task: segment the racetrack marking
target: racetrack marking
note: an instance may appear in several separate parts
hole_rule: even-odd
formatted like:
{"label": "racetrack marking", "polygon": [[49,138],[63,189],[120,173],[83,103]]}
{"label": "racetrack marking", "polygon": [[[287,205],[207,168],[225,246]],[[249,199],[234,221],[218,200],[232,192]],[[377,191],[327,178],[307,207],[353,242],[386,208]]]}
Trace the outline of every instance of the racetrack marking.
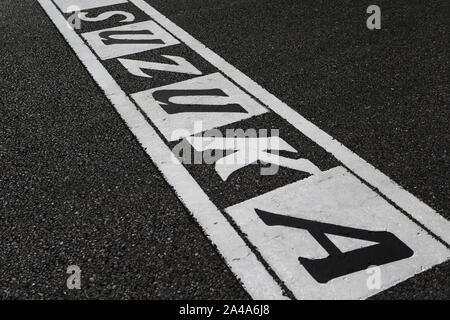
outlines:
{"label": "racetrack marking", "polygon": [[243,87],[250,93],[291,124],[312,140],[325,149],[361,178],[367,182],[409,214],[415,219],[448,244],[450,243],[450,223],[430,207],[415,197],[373,166],[361,158],[325,132],[296,112],[287,105],[259,85],[179,27],[143,0],[129,0],[134,4],[153,18],[166,29],[238,84]]}
{"label": "racetrack marking", "polygon": [[215,73],[162,87],[148,90],[133,94],[131,96],[157,127],[168,141],[177,140],[199,133],[194,125],[197,120],[202,122],[201,132],[267,112],[267,109],[263,107],[220,73]]}
{"label": "racetrack marking", "polygon": [[391,284],[407,278],[447,259],[449,255],[448,249],[433,238],[372,190],[363,184],[343,167],[337,167],[286,186],[226,209],[266,260],[298,299],[357,299],[370,296],[379,290],[369,289],[366,284],[367,275],[365,271],[371,264],[380,266],[382,278],[381,290]]}
{"label": "racetrack marking", "polygon": [[[247,239],[259,252],[264,260],[297,298],[363,298],[380,291],[367,289],[364,269],[372,263],[381,266],[383,277],[382,290],[448,259],[450,254],[448,249],[410,220],[399,208],[421,223],[437,236],[448,242],[450,235],[450,224],[430,208],[394,183],[387,177],[262,88],[170,21],[142,0],[129,0],[154,20],[81,33],[103,62],[130,58],[135,59],[134,54],[160,50],[170,53],[171,48],[187,45],[219,71],[204,75],[202,68],[191,74],[191,79],[137,92],[124,92],[75,31],[67,28],[63,17],[49,1],[38,0],[87,68],[179,197],[197,220],[249,293],[255,298],[283,298],[281,289],[219,210],[226,210]],[[218,206],[214,195],[207,195],[182,164],[173,160],[172,154],[166,143],[182,139],[192,142],[190,135],[221,126],[243,124],[252,117],[271,115],[273,111],[286,121],[281,134],[300,132],[329,153],[327,165],[317,166],[323,159],[302,156],[302,146],[291,149],[299,151],[300,160],[285,159],[286,166],[305,172],[292,183],[272,188],[264,193],[227,207]],[[218,159],[218,170],[202,179],[214,180],[219,174],[223,183],[233,181],[229,174],[238,175],[250,165],[221,167]],[[207,123],[200,131],[190,131],[190,124],[197,120],[202,120]],[[209,148],[193,144],[199,151],[206,152]],[[145,79],[140,72],[132,72],[122,64],[134,76]],[[333,157],[347,168],[334,164]],[[178,129],[186,134],[172,136]],[[134,106],[130,99],[131,94],[138,104]],[[74,6],[83,0],[70,0]],[[271,181],[260,177],[262,184]],[[153,123],[158,130],[154,130],[147,120]],[[386,201],[381,195],[389,199],[395,206]]]}
{"label": "racetrack marking", "polygon": [[179,44],[179,41],[153,21],[146,21],[132,24],[127,24],[122,26],[95,31],[83,34],[83,36],[96,53],[102,60],[120,57],[135,53],[164,47]]}
{"label": "racetrack marking", "polygon": [[251,296],[256,299],[286,299],[280,287],[269,274],[261,263],[217,208],[208,198],[199,186],[180,163],[170,161],[172,152],[123,91],[80,37],[72,30],[67,27],[66,21],[53,4],[47,0],[38,0],[40,4],[82,62],[113,105],[116,110],[136,137],[144,149],[162,173],[164,177],[173,188],[180,199],[198,222],[207,236],[216,247],[230,268],[241,281],[244,287]]}
{"label": "racetrack marking", "polygon": [[215,165],[215,170],[224,182],[235,172],[251,164],[261,161],[267,164],[271,164],[277,166],[271,170],[267,167],[262,169],[267,169],[266,172],[261,172],[261,175],[276,174],[279,166],[286,167],[290,169],[304,172],[312,174],[320,173],[320,169],[307,159],[301,158],[297,159],[285,158],[273,152],[285,151],[297,154],[297,150],[282,139],[276,136],[266,137],[224,137],[205,137],[191,136],[186,139],[193,148],[197,151],[204,152],[208,150],[231,150],[235,152],[228,155],[222,153],[220,159],[216,155],[211,163]]}
{"label": "racetrack marking", "polygon": [[170,72],[182,73],[189,74],[200,75],[203,73],[200,71],[182,57],[176,56],[163,55],[163,57],[170,61],[174,62],[175,64],[158,63],[154,62],[143,61],[130,59],[118,59],[119,62],[132,74],[137,76],[151,78],[152,76],[144,72],[143,69],[148,70],[156,70]]}

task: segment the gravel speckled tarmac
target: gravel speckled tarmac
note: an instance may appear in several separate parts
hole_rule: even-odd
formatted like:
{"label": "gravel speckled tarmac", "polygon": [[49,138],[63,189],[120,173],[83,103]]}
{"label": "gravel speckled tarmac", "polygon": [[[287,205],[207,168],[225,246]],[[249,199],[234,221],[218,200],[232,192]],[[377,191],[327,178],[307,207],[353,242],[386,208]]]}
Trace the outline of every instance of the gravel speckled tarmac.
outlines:
{"label": "gravel speckled tarmac", "polygon": [[[34,0],[0,2],[0,56],[2,60],[0,83],[0,160],[1,164],[0,187],[0,297],[4,299],[24,298],[41,299],[57,298],[248,299],[247,295],[111,106],[52,23]],[[146,0],[155,8],[293,108],[449,219],[449,103],[447,37],[448,1],[377,1],[382,10],[382,30],[371,32],[365,27],[366,9],[371,2],[302,0],[243,0],[233,1],[205,0]],[[447,262],[377,295],[374,299],[450,299],[450,263]],[[75,263],[82,268],[83,290],[72,291],[66,289],[66,267]]]}

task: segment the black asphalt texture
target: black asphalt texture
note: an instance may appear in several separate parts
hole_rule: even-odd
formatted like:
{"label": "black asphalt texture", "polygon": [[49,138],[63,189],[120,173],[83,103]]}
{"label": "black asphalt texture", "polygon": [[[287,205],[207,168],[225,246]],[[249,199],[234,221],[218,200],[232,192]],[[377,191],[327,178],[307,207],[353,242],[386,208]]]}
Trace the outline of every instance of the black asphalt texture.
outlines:
{"label": "black asphalt texture", "polygon": [[[1,0],[0,5],[0,103],[0,299],[64,299],[73,298],[106,299],[246,299],[250,298],[168,185],[45,13],[34,0]],[[449,113],[448,1],[376,1],[382,12],[382,30],[369,31],[366,27],[367,9],[371,1],[269,0],[147,0],[151,5],[240,70],[444,216],[449,219]],[[373,297],[377,299],[450,299],[450,263],[444,263]],[[68,290],[66,268],[73,263],[82,268],[82,290]],[[251,181],[252,172],[245,172],[239,186],[249,186],[259,181]],[[272,185],[282,185],[293,178],[281,172]],[[210,180],[202,186],[212,198],[218,191]],[[238,198],[223,199],[226,205],[239,202]],[[286,139],[293,145],[300,138],[292,136]],[[307,151],[320,156],[320,152],[311,148]],[[332,164],[324,159],[321,169]],[[194,167],[191,174],[201,176]],[[259,127],[250,121],[248,126]],[[270,123],[276,127],[276,118]]]}

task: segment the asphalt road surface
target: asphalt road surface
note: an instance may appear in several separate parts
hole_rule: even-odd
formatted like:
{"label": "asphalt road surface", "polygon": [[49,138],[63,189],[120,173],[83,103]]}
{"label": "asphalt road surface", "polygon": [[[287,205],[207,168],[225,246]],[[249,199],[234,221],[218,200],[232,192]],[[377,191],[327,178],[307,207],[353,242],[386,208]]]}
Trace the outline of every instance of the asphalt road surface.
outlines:
{"label": "asphalt road surface", "polygon": [[[31,0],[1,0],[0,5],[0,108],[0,298],[5,299],[65,299],[69,298],[110,299],[246,299],[250,297],[154,164],[55,26],[38,3]],[[382,28],[371,32],[366,26],[368,1],[272,0],[145,0],[153,7],[299,113],[392,179],[445,218],[449,219],[449,113],[448,1],[376,1],[382,12]],[[450,299],[450,262],[444,262],[372,297],[376,299]],[[215,200],[226,208],[252,196],[251,172],[244,172],[241,193],[227,198],[219,196]],[[68,265],[79,265],[82,271],[82,290],[68,290],[66,269]],[[282,171],[271,183],[281,186],[293,179],[289,173]],[[205,181],[202,185],[209,197],[219,192],[214,181]],[[191,168],[191,175],[201,180],[205,175],[201,169]],[[126,81],[121,87],[138,88],[140,84]],[[324,168],[333,165],[324,159],[319,165]]]}

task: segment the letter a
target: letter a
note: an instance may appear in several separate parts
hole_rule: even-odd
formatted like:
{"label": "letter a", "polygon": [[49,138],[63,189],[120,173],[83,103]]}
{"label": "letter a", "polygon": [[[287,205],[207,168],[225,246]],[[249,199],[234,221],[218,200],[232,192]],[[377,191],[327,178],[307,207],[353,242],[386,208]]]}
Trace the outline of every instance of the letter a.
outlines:
{"label": "letter a", "polygon": [[380,29],[381,29],[381,10],[379,6],[375,5],[370,5],[367,9],[366,13],[368,13],[373,15],[369,16],[366,22],[367,27],[369,30]]}
{"label": "letter a", "polygon": [[[270,213],[259,209],[254,210],[267,226],[283,226],[307,230],[316,241],[328,252],[329,256],[321,259],[312,259],[299,257],[299,262],[311,275],[318,283],[326,283],[332,279],[363,270],[372,265],[378,266],[407,258],[412,256],[414,252],[405,244],[392,233],[385,231],[371,231],[318,222],[304,219]],[[375,244],[365,247],[346,252],[342,252],[327,236],[327,234],[375,242]]]}

